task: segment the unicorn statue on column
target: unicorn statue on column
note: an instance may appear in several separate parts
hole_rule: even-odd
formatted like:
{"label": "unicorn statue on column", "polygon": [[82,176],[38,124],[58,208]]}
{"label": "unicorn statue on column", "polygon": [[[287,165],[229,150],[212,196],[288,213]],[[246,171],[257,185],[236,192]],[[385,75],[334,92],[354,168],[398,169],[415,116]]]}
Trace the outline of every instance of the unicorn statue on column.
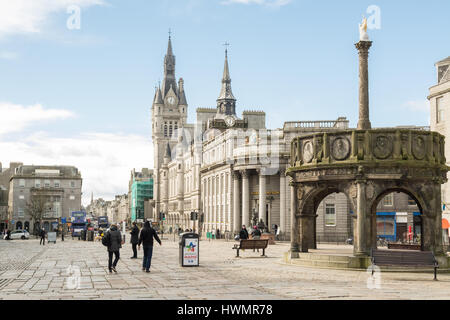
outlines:
{"label": "unicorn statue on column", "polygon": [[367,20],[363,15],[363,20],[361,24],[359,24],[360,40],[361,41],[370,41],[367,32]]}

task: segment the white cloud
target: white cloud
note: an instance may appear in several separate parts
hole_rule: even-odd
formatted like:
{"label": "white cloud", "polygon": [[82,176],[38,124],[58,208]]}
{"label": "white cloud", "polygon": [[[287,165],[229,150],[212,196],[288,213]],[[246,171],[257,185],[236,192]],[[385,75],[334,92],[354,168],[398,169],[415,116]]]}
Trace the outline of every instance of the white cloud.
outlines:
{"label": "white cloud", "polygon": [[133,168],[139,170],[144,167],[153,169],[153,148],[150,138],[138,135],[103,133],[82,133],[76,137],[64,138],[54,137],[42,132],[33,134],[19,141],[0,141],[0,149],[3,157],[1,160],[6,168],[8,163],[16,161],[31,165],[69,165],[77,167],[80,171],[83,179],[83,204],[87,205],[90,201],[91,191],[95,198],[101,197],[107,200],[112,200],[115,195],[127,193],[130,173]]}
{"label": "white cloud", "polygon": [[37,104],[28,106],[18,105],[6,102],[0,102],[0,135],[13,132],[18,132],[34,124],[45,121],[62,120],[74,117],[75,115],[70,111],[62,109],[44,109],[41,104]]}
{"label": "white cloud", "polygon": [[416,101],[409,101],[407,102],[402,106],[412,111],[427,112],[429,112],[430,108],[430,105],[428,100],[420,100]]}
{"label": "white cloud", "polygon": [[227,0],[221,3],[226,5],[231,4],[244,4],[248,5],[251,4],[264,5],[272,7],[280,7],[288,4],[292,2],[292,0]]}
{"label": "white cloud", "polygon": [[2,51],[1,53],[0,51],[0,59],[9,60],[13,60],[17,59],[18,56],[17,53],[13,52],[6,51]]}
{"label": "white cloud", "polygon": [[105,0],[0,0],[0,37],[12,34],[17,34],[40,33],[43,27],[51,15],[60,12],[66,12],[68,7],[72,5],[78,6],[81,8],[105,4]]}

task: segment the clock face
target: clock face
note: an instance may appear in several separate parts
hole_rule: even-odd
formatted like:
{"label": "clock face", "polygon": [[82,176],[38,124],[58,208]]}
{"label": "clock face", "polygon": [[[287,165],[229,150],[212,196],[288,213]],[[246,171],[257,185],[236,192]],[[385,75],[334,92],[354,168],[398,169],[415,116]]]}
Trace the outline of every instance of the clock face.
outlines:
{"label": "clock face", "polygon": [[232,117],[227,117],[226,119],[225,117],[225,122],[227,125],[227,126],[231,127],[235,125],[235,119]]}
{"label": "clock face", "polygon": [[168,102],[170,105],[174,105],[175,103],[175,98],[174,97],[170,97],[168,98]]}

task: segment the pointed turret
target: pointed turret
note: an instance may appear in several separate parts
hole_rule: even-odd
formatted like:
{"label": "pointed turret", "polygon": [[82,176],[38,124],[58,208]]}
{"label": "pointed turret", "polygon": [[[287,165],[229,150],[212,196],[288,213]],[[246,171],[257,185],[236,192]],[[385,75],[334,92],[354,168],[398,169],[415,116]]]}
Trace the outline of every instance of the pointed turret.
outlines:
{"label": "pointed turret", "polygon": [[228,61],[227,50],[225,50],[225,59],[223,76],[222,81],[222,86],[220,94],[218,100],[217,98],[217,103],[218,113],[229,115],[235,115],[235,108],[236,100],[232,92],[231,83],[231,79],[229,69]]}
{"label": "pointed turret", "polygon": [[155,97],[154,100],[154,104],[162,104],[164,103],[162,97],[161,89],[158,87],[156,87]]}
{"label": "pointed turret", "polygon": [[177,91],[177,87],[175,75],[175,66],[176,62],[175,57],[173,54],[172,44],[171,42],[171,38],[169,35],[168,47],[166,55],[164,61],[164,78],[162,88],[162,98],[164,99],[170,88],[172,86],[175,91]]}
{"label": "pointed turret", "polygon": [[181,77],[179,80],[179,86],[178,84],[179,90],[179,94],[178,92],[179,100],[179,104],[182,105],[187,105],[187,102],[184,90],[184,81]]}

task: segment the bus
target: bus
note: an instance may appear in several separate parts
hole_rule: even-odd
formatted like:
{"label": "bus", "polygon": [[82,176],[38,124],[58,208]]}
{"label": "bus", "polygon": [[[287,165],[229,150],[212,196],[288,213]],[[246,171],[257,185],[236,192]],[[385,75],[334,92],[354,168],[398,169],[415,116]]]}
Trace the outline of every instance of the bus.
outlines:
{"label": "bus", "polygon": [[99,230],[100,228],[104,230],[106,230],[109,226],[108,217],[106,216],[99,216],[98,219],[98,226]]}
{"label": "bus", "polygon": [[82,211],[75,211],[71,213],[71,220],[72,222],[71,227],[72,237],[77,237],[81,236],[81,232],[84,230],[85,232],[87,229],[87,227],[86,212]]}

